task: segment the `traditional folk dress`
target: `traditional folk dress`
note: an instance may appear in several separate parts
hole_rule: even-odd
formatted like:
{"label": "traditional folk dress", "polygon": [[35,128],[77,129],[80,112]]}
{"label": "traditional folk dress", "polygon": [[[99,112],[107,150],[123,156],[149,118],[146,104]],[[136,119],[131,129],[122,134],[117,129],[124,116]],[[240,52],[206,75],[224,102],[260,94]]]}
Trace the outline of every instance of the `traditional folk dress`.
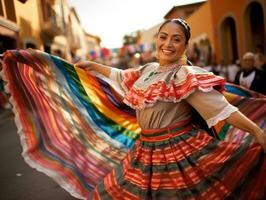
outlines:
{"label": "traditional folk dress", "polygon": [[[123,71],[113,70],[111,78],[124,88],[125,94],[125,102],[137,111],[123,105],[122,100],[108,79],[79,68],[59,58],[37,50],[8,50],[4,56],[3,69],[0,74],[5,82],[5,89],[9,94],[23,151],[22,156],[29,165],[51,177],[62,187],[74,196],[80,199],[213,199],[265,199],[265,155],[260,147],[251,136],[246,137],[245,132],[232,127],[227,124],[222,125],[218,131],[219,136],[225,136],[224,141],[219,141],[194,125],[195,117],[191,113],[196,109],[207,122],[211,126],[224,119],[237,109],[229,104],[220,93],[224,83],[223,79],[196,67],[176,66],[161,67],[154,63],[146,65],[137,69]],[[226,84],[225,98],[261,127],[265,129],[266,125],[266,100],[264,96],[233,85]],[[134,144],[134,149],[128,152]]]}
{"label": "traditional folk dress", "polygon": [[248,136],[242,144],[222,141],[210,136],[206,131],[195,126],[192,119],[192,110],[196,109],[205,120],[210,128],[239,109],[230,104],[224,97],[222,93],[225,80],[206,71],[199,67],[171,65],[163,67],[156,63],[151,63],[137,69],[123,70],[112,70],[111,79],[115,80],[125,91],[124,102],[136,110],[137,119],[142,131],[139,139],[118,168],[114,168],[97,187],[89,199],[126,199],[130,200],[149,199],[163,200],[206,199],[266,199],[265,188],[266,177],[265,170],[265,156],[260,145],[255,142],[253,136]]}

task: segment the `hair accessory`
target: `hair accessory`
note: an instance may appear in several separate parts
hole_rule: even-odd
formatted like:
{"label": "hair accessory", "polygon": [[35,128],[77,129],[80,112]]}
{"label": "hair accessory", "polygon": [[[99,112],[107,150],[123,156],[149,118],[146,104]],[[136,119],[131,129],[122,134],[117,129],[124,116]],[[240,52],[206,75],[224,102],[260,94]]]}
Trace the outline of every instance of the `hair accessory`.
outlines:
{"label": "hair accessory", "polygon": [[189,27],[186,21],[180,18],[175,18],[173,19],[172,20],[172,21],[176,21],[180,22],[187,31],[189,31],[190,28]]}

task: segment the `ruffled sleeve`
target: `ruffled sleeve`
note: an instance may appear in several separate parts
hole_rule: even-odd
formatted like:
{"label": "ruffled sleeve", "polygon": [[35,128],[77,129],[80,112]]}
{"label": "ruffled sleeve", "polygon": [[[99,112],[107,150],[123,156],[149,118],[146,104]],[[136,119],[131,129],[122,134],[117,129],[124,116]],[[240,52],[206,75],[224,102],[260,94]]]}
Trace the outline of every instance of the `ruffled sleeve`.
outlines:
{"label": "ruffled sleeve", "polygon": [[209,127],[211,127],[215,125],[220,121],[224,120],[229,117],[232,113],[238,110],[239,109],[235,107],[229,103],[221,93],[216,90],[212,90],[207,92],[197,89],[191,94],[186,98],[186,101],[196,109],[199,113],[206,121]]}
{"label": "ruffled sleeve", "polygon": [[111,71],[110,76],[109,78],[115,82],[124,92],[126,92],[132,87],[136,80],[140,77],[141,73],[140,68],[134,68],[123,70],[115,68],[112,68]]}
{"label": "ruffled sleeve", "polygon": [[123,70],[115,68],[111,68],[111,72],[109,78],[113,81],[126,93],[130,90],[138,79],[142,76],[142,74],[147,72],[158,65],[157,63],[150,63],[134,68]]}

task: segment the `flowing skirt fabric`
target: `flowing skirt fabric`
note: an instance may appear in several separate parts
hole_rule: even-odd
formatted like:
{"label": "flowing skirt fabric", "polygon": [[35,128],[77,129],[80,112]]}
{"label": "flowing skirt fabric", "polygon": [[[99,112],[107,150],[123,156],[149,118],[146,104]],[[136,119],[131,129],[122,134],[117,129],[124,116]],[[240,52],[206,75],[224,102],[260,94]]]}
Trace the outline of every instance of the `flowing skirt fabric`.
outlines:
{"label": "flowing skirt fabric", "polygon": [[102,199],[116,199],[141,200],[148,199],[162,200],[209,199],[213,200],[228,199],[266,199],[265,189],[266,179],[266,163],[265,156],[260,145],[254,143],[251,136],[246,137],[243,143],[230,143],[214,139],[203,130],[197,130],[187,121],[182,121],[172,126],[160,129],[142,130],[140,138],[121,164],[105,177],[101,184],[97,187],[93,195],[93,199],[97,200]]}

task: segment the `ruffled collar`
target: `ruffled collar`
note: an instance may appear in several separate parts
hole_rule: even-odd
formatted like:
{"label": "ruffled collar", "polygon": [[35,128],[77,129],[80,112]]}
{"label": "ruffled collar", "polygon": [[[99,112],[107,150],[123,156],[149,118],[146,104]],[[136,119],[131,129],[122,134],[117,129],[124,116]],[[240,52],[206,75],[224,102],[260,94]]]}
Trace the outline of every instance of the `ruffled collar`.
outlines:
{"label": "ruffled collar", "polygon": [[224,78],[216,76],[212,73],[205,70],[199,67],[191,66],[183,66],[176,64],[171,65],[167,66],[160,67],[158,63],[143,70],[142,74],[140,76],[128,90],[125,96],[124,101],[125,103],[135,109],[142,109],[153,106],[157,101],[165,101],[178,102],[185,98],[197,89],[197,88],[201,90],[206,92],[211,90],[217,86],[222,86],[217,90],[223,90],[223,86],[225,82]]}

